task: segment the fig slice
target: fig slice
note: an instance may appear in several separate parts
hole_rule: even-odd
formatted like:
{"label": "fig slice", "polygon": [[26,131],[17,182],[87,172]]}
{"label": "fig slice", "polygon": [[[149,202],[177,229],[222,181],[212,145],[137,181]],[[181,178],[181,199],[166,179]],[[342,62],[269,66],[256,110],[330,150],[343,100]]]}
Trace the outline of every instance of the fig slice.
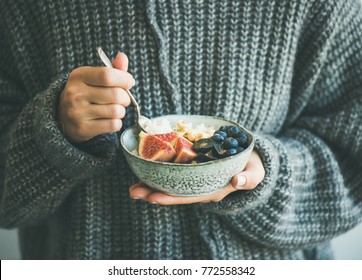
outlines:
{"label": "fig slice", "polygon": [[176,154],[176,152],[172,145],[168,142],[163,140],[155,135],[148,134],[141,132],[140,135],[138,152],[141,157],[146,159],[165,162],[169,162],[172,161]]}
{"label": "fig slice", "polygon": [[153,135],[165,141],[170,143],[173,147],[174,146],[177,138],[179,137],[177,132],[173,131],[175,132],[171,132],[162,134],[155,134]]}
{"label": "fig slice", "polygon": [[176,141],[175,146],[176,153],[176,157],[174,161],[176,163],[189,163],[198,156],[197,155],[197,154],[192,148],[193,143],[181,136],[179,136]]}

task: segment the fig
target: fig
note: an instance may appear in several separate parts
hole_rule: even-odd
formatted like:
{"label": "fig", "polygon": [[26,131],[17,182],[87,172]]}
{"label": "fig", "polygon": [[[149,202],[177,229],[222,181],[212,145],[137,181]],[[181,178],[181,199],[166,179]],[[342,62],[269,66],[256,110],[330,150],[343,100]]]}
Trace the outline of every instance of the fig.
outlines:
{"label": "fig", "polygon": [[140,135],[138,152],[140,156],[146,159],[158,161],[167,162],[172,161],[176,154],[176,152],[172,145],[168,142],[154,135],[148,134],[141,132]]}
{"label": "fig", "polygon": [[165,141],[170,143],[173,147],[174,146],[177,138],[179,137],[177,132],[168,132],[170,133],[159,134],[155,134],[153,135]]}
{"label": "fig", "polygon": [[193,143],[181,136],[179,137],[178,137],[175,144],[176,156],[175,160],[173,161],[176,163],[189,163],[198,156],[197,155],[197,154],[192,148]]}

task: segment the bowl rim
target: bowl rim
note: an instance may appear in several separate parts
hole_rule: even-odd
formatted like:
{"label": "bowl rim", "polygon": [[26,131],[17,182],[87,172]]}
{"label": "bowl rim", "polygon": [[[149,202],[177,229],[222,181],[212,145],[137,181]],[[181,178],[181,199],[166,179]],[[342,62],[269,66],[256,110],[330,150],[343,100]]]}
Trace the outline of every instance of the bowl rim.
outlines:
{"label": "bowl rim", "polygon": [[217,162],[221,162],[226,161],[241,155],[241,154],[246,153],[253,149],[255,144],[255,138],[254,134],[243,126],[236,122],[228,120],[224,118],[215,116],[201,115],[189,115],[172,114],[168,115],[165,115],[152,118],[151,120],[162,118],[169,116],[175,117],[176,116],[199,117],[205,117],[212,118],[228,122],[233,124],[241,128],[247,132],[252,138],[252,140],[248,147],[243,151],[234,155],[228,157],[200,163],[184,163],[164,162],[146,159],[129,151],[124,145],[123,140],[125,133],[138,126],[136,124],[130,126],[123,131],[120,137],[120,142],[122,150],[131,156],[143,161],[153,164],[159,165],[170,166],[177,166],[188,167],[203,166],[213,164]]}

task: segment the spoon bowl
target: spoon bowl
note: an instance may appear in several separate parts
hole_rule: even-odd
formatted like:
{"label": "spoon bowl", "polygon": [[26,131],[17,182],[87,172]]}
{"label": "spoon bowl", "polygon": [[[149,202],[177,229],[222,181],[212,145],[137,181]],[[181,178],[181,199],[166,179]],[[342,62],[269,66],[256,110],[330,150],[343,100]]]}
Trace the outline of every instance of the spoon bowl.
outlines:
{"label": "spoon bowl", "polygon": [[[146,133],[147,133],[146,126],[150,121],[150,119],[140,114],[140,108],[138,104],[138,103],[132,94],[129,90],[125,89],[126,92],[129,96],[133,105],[136,107],[137,115],[137,124],[140,129],[141,130]],[[109,67],[114,68],[111,62],[105,53],[102,48],[98,47],[97,50],[97,52],[100,58],[106,67]]]}

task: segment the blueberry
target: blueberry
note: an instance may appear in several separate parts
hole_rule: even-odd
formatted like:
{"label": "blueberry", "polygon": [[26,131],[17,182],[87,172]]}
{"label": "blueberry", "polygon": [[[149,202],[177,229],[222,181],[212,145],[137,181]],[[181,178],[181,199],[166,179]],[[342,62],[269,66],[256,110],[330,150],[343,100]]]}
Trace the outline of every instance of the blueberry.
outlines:
{"label": "blueberry", "polygon": [[247,148],[248,146],[248,138],[247,134],[243,131],[242,131],[239,137],[236,138],[237,141],[239,146],[242,147]]}
{"label": "blueberry", "polygon": [[224,130],[228,137],[231,137],[232,132],[231,129],[232,131],[232,126],[226,126]]}
{"label": "blueberry", "polygon": [[227,126],[221,126],[219,129],[219,131],[221,131],[226,132]]}
{"label": "blueberry", "polygon": [[221,134],[214,134],[211,138],[214,142],[221,143],[225,140],[226,137]]}
{"label": "blueberry", "polygon": [[214,132],[214,136],[216,134],[218,134],[224,137],[224,141],[226,139],[227,135],[227,133],[226,132],[221,130],[218,130]]}
{"label": "blueberry", "polygon": [[234,137],[234,138],[238,136],[241,131],[239,127],[234,126],[230,126],[228,129],[228,136],[233,137]]}
{"label": "blueberry", "polygon": [[237,135],[240,131],[240,129],[238,127],[234,126],[227,126],[225,130],[225,133],[226,131],[228,137],[234,137],[235,139],[235,135]]}
{"label": "blueberry", "polygon": [[233,137],[236,138],[238,138],[242,136],[243,133],[246,133],[240,129],[239,130]]}
{"label": "blueberry", "polygon": [[229,138],[226,138],[223,144],[223,147],[228,150],[228,149],[232,149],[232,148],[236,149],[239,145],[237,140],[231,137],[227,137]]}
{"label": "blueberry", "polygon": [[237,153],[239,153],[245,150],[243,147],[238,147],[236,150]]}
{"label": "blueberry", "polygon": [[234,148],[232,148],[230,149],[226,151],[225,150],[224,157],[227,157],[233,155],[237,153],[237,150]]}

